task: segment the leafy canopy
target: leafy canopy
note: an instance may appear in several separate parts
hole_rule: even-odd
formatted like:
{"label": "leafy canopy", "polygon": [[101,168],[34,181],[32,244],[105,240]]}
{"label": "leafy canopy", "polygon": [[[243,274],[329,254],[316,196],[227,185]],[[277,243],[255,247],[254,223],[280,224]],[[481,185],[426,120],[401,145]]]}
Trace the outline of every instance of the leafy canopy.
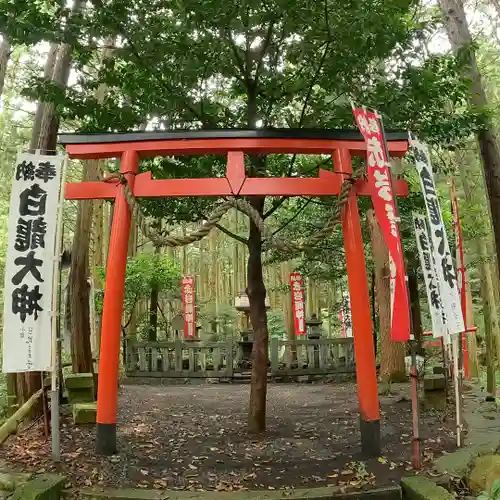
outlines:
{"label": "leafy canopy", "polygon": [[[153,288],[158,290],[159,296],[168,300],[176,297],[180,288],[181,276],[179,266],[167,256],[162,254],[141,253],[134,257],[128,259],[126,269],[124,303],[124,309],[125,317],[129,317],[138,301],[149,297]],[[104,290],[97,294],[96,303],[96,309],[101,313],[104,296]],[[98,270],[104,282],[105,277],[105,272],[103,267]]]}
{"label": "leafy canopy", "polygon": [[[74,15],[65,14],[65,29],[56,31],[72,45],[78,82],[64,92],[45,93],[57,106],[67,123],[78,123],[81,130],[127,130],[146,123],[155,128],[313,127],[317,128],[354,127],[349,99],[376,107],[384,114],[386,128],[412,128],[429,140],[451,142],[469,133],[478,121],[466,108],[467,85],[460,77],[460,68],[456,61],[447,57],[426,57],[421,50],[421,41],[435,21],[420,22],[416,0],[265,0],[93,0],[92,5],[86,4]],[[143,162],[142,168],[152,170],[156,178],[223,176],[225,167],[224,158],[202,156],[195,158],[156,158]],[[144,208],[153,216],[174,222],[204,219],[215,200],[182,198],[143,202]],[[318,159],[277,155],[258,162],[250,158],[246,169],[250,175],[316,175]],[[47,5],[52,5],[54,18],[61,15],[58,1],[41,0],[26,8],[25,16],[47,15]],[[2,0],[13,32],[20,27],[27,29],[22,17],[16,22],[16,7],[11,0]],[[34,99],[48,84],[36,80],[28,82],[25,93]],[[269,215],[282,205],[288,213],[295,205],[278,200],[267,200],[265,213]],[[112,59],[102,60],[102,48],[111,43],[117,44]],[[47,37],[41,20],[38,27],[32,22],[30,37]],[[97,103],[96,91],[104,83],[108,90],[103,103]],[[443,114],[446,105],[453,111]],[[278,226],[279,219],[269,223]]]}

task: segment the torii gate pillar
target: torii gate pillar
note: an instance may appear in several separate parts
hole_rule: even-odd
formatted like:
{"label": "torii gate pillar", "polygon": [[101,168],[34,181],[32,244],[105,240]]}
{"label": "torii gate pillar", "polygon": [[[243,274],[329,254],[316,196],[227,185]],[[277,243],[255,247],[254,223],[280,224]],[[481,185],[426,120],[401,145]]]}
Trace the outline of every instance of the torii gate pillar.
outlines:
{"label": "torii gate pillar", "polygon": [[[123,310],[124,287],[131,220],[131,216],[125,193],[125,188],[124,184],[118,184],[116,193],[109,247],[107,265],[107,272],[104,297],[99,364],[98,393],[99,403],[97,409],[96,449],[99,454],[110,455],[116,453],[116,421],[118,398],[118,382],[120,359],[120,349],[121,321]],[[125,177],[129,186],[133,189],[139,165],[139,157],[136,151],[126,151],[121,155],[120,171]]]}
{"label": "torii gate pillar", "polygon": [[[345,255],[352,315],[352,320],[356,366],[356,373],[358,396],[360,407],[360,427],[362,452],[365,456],[374,457],[380,456],[381,452],[380,433],[380,414],[377,383],[375,351],[373,336],[373,327],[370,312],[370,305],[366,267],[359,212],[356,192],[352,189],[342,215],[342,226],[344,238]],[[335,170],[348,176],[352,174],[351,155],[349,149],[337,149],[334,154],[334,160]]]}

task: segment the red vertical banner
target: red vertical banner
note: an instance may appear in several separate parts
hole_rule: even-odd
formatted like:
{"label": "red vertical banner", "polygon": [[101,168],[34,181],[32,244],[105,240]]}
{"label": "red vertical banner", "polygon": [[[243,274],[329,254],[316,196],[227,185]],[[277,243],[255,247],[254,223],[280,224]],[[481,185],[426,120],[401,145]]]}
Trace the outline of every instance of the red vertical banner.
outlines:
{"label": "red vertical banner", "polygon": [[382,127],[378,114],[363,108],[353,108],[353,112],[357,125],[365,140],[367,148],[367,167],[368,181],[371,188],[371,198],[376,216],[389,252],[391,275],[390,279],[391,289],[391,340],[396,341],[408,341],[410,337],[410,318],[403,253],[396,214],[395,196],[392,189],[389,166],[389,160]]}
{"label": "red vertical banner", "polygon": [[181,290],[183,308],[184,322],[184,338],[192,338],[196,337],[196,322],[195,299],[195,281],[194,276],[183,276]]}
{"label": "red vertical banner", "polygon": [[305,315],[305,307],[304,294],[303,279],[300,272],[295,272],[290,274],[290,282],[292,298],[292,307],[295,331],[296,336],[301,336],[306,334]]}
{"label": "red vertical banner", "polygon": [[[464,327],[468,332],[467,315],[466,275],[463,240],[459,215],[458,202],[456,192],[456,188],[454,179],[452,179],[451,192],[453,220],[453,224],[455,232],[456,246],[456,266],[458,290],[459,290]],[[462,333],[463,364],[465,377],[470,379],[468,347],[466,333]]]}

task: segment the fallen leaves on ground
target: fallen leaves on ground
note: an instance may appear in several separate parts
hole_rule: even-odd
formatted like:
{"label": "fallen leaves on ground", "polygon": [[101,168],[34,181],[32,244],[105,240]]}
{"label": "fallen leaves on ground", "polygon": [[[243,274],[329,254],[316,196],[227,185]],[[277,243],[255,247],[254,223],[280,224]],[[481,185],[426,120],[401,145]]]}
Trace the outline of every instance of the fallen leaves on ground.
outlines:
{"label": "fallen leaves on ground", "polygon": [[[68,475],[73,485],[172,489],[192,491],[244,491],[249,489],[282,490],[285,497],[298,487],[337,486],[344,491],[388,484],[398,480],[411,466],[411,407],[409,402],[395,403],[395,397],[384,397],[382,404],[382,433],[383,455],[369,460],[362,460],[359,455],[359,407],[354,383],[329,385],[269,385],[267,431],[263,436],[248,435],[245,428],[249,387],[244,385],[152,386],[127,386],[120,389],[118,437],[119,455],[108,457],[96,455],[94,450],[95,428],[85,426],[74,427],[67,408],[61,419],[62,462],[56,467],[51,463],[50,442],[44,438],[42,424],[36,425],[9,440],[1,451],[0,457],[19,468],[32,471],[59,471]],[[432,460],[444,451],[454,448],[453,417],[443,422],[443,413],[433,411],[421,413],[421,429],[424,467],[430,467]]]}

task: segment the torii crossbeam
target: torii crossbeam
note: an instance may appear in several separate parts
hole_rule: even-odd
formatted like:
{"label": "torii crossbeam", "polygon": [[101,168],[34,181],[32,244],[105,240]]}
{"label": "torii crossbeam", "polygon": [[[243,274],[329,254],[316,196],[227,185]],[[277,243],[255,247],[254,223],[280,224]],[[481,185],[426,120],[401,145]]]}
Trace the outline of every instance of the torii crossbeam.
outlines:
{"label": "torii crossbeam", "polygon": [[[120,170],[135,198],[156,197],[202,196],[221,197],[262,195],[285,196],[338,196],[344,178],[352,175],[351,156],[366,156],[365,143],[360,133],[346,130],[275,129],[271,130],[231,130],[111,133],[95,134],[61,134],[60,139],[70,157],[82,159],[120,158]],[[125,194],[125,186],[119,182],[97,182],[66,183],[65,198],[74,200],[95,199],[115,199],[115,205],[109,246],[100,345],[97,414],[97,452],[104,454],[116,453],[117,385],[119,370],[121,319],[123,308],[124,285],[131,217]],[[373,337],[365,259],[357,197],[372,195],[366,180],[357,180],[342,213],[342,225],[351,304],[358,393],[360,408],[360,426],[362,451],[369,456],[380,456],[380,417]],[[218,178],[154,180],[150,172],[138,174],[140,158],[151,156],[200,155],[205,154],[227,154],[226,176]],[[334,170],[320,170],[317,178],[282,177],[274,178],[246,177],[244,165],[244,154],[331,154]],[[407,132],[386,133],[390,156],[402,157],[408,150]],[[398,196],[408,196],[407,183],[398,179],[393,185]]]}

